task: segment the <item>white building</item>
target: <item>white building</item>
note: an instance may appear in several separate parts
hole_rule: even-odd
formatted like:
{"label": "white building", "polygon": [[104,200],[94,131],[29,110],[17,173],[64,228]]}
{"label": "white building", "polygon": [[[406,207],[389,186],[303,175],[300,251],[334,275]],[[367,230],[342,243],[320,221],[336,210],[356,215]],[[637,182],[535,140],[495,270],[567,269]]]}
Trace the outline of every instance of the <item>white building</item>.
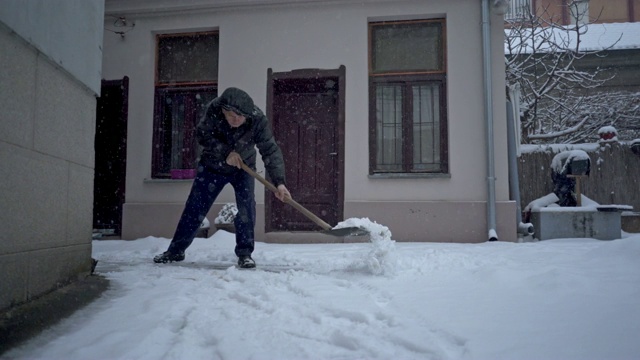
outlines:
{"label": "white building", "polygon": [[[187,0],[178,2],[162,0],[106,0],[102,75],[116,95],[115,105],[106,108],[126,138],[110,136],[115,150],[126,144],[126,172],[126,180],[116,177],[107,183],[122,184],[115,189],[120,201],[104,223],[120,227],[125,240],[153,235],[171,238],[190,188],[191,180],[171,178],[172,170],[194,168],[197,151],[192,131],[204,104],[231,85],[246,90],[272,121],[274,133],[285,155],[288,186],[296,200],[330,224],[352,217],[368,218],[389,227],[396,241],[484,242],[497,233],[500,240],[516,240],[516,205],[509,199],[508,180],[502,16],[489,7],[490,1],[462,0],[355,1],[319,0]],[[258,208],[257,241],[279,241],[283,231],[303,231],[295,236],[300,241],[319,228],[291,208],[278,202],[258,184],[256,188]],[[234,201],[231,187],[221,194],[208,217],[213,220],[224,203]]]}

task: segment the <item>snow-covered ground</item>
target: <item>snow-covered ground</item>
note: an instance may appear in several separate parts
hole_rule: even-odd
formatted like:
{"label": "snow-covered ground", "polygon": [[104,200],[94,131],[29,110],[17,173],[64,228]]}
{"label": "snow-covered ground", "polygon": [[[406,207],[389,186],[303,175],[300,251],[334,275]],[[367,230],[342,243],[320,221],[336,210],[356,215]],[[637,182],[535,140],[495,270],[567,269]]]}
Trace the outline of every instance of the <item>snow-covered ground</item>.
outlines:
{"label": "snow-covered ground", "polygon": [[294,269],[277,272],[262,270],[237,270],[233,264],[234,235],[220,230],[208,239],[196,239],[183,263],[159,265],[151,262],[152,256],[167,249],[169,239],[151,237],[132,241],[93,241],[94,258],[99,260],[97,271],[111,280],[112,286],[101,298],[26,344],[5,354],[6,358],[27,359],[516,359],[640,359],[640,234],[627,234],[620,240],[565,239],[528,243],[495,242],[482,244],[396,243],[383,236],[370,243],[294,245],[257,243],[254,259],[269,270],[280,269],[277,265],[287,265]]}

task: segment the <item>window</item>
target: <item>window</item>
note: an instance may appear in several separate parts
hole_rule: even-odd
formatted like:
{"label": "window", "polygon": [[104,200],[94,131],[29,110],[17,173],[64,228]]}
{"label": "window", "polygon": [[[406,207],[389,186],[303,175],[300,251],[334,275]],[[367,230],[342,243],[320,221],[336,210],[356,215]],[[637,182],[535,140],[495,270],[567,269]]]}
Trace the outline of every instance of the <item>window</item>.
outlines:
{"label": "window", "polygon": [[370,23],[370,69],[369,73],[370,131],[370,174],[397,174],[448,173],[448,151],[446,113],[445,24],[443,19],[435,20],[405,21]]}
{"label": "window", "polygon": [[152,173],[152,178],[170,178],[172,175],[182,177],[171,170],[194,169],[197,161],[198,147],[195,135],[197,123],[204,114],[207,104],[217,96],[218,64],[218,32],[206,32],[204,33],[157,35],[157,52],[154,109],[154,127]]}
{"label": "window", "polygon": [[589,23],[590,19],[589,18],[589,0],[577,0],[569,4],[568,4],[571,17],[571,24],[575,25],[576,24],[581,24],[581,25]]}
{"label": "window", "polygon": [[510,0],[507,10],[504,16],[505,20],[517,20],[526,19],[531,16],[531,0]]}

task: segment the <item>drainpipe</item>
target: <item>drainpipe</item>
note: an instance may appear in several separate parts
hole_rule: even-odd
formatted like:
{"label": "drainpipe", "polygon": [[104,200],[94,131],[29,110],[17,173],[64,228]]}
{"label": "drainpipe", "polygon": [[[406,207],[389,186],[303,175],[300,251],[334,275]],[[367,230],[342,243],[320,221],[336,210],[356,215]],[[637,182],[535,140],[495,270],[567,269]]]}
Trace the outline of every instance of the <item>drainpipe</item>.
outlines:
{"label": "drainpipe", "polygon": [[496,230],[495,179],[494,139],[493,126],[493,108],[491,58],[490,13],[491,10],[489,0],[482,0],[482,40],[483,62],[484,96],[484,116],[486,124],[486,147],[487,169],[487,219],[488,241],[498,241],[498,236]]}
{"label": "drainpipe", "polygon": [[530,223],[523,223],[522,220],[521,200],[519,188],[518,165],[517,156],[518,156],[516,131],[519,131],[514,122],[514,116],[518,116],[519,111],[516,112],[518,99],[517,90],[513,89],[509,89],[510,100],[507,101],[507,125],[509,172],[509,180],[510,198],[516,202],[516,215],[517,233],[523,236],[529,236],[534,234],[534,226]]}

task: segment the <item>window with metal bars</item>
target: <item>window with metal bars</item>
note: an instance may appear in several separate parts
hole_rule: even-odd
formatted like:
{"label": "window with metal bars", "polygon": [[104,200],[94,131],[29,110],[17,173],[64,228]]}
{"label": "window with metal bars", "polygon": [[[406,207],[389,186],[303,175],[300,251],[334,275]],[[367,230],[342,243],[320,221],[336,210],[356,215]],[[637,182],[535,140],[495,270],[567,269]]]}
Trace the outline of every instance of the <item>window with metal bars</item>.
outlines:
{"label": "window with metal bars", "polygon": [[370,174],[399,174],[448,173],[448,151],[446,109],[445,25],[444,19],[432,20],[369,23],[370,42],[369,100],[370,136]]}
{"label": "window with metal bars", "polygon": [[504,16],[505,20],[513,20],[528,19],[532,11],[532,7],[531,0],[511,0],[507,9]]}
{"label": "window with metal bars", "polygon": [[207,104],[217,96],[218,64],[218,32],[200,32],[185,34],[165,34],[156,36],[156,79],[155,84],[152,178],[193,177],[194,172],[183,172],[195,168],[198,154],[198,147],[195,135],[197,123],[204,113]]}

